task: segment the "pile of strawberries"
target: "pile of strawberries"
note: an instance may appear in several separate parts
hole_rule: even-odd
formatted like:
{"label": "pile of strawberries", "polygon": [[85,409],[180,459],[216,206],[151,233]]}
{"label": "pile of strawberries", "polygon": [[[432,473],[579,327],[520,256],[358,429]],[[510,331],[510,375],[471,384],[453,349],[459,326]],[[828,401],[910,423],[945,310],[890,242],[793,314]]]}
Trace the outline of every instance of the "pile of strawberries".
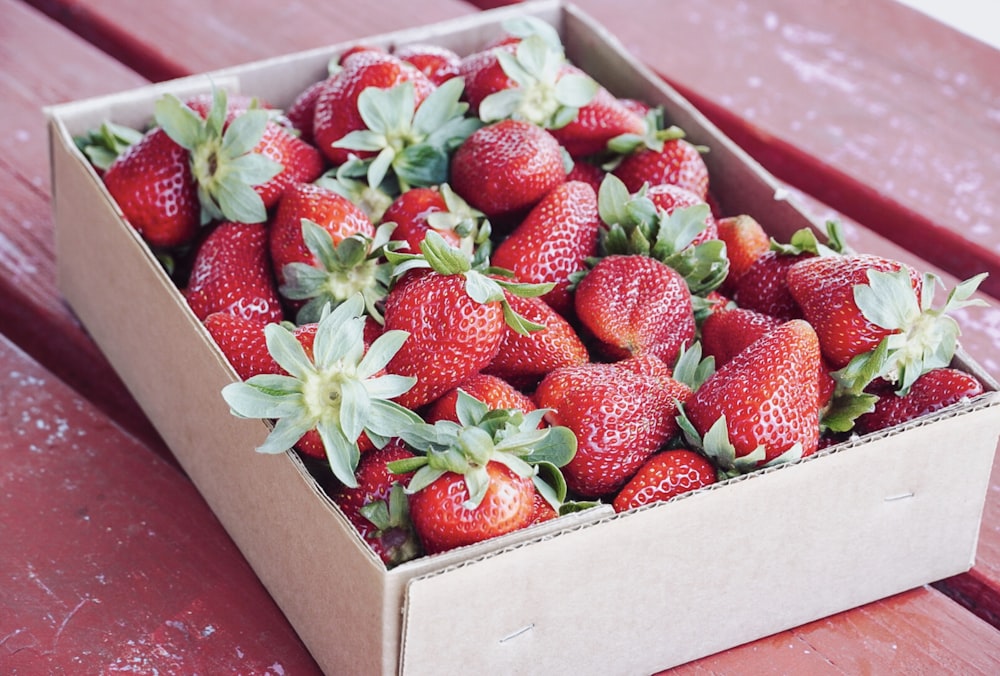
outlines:
{"label": "pile of strawberries", "polygon": [[156,104],[155,124],[142,135],[108,124],[79,140],[127,219],[169,267],[186,299],[241,378],[222,393],[235,415],[274,423],[260,453],[282,453],[293,448],[322,470],[330,495],[387,565],[483,540],[604,501],[620,511],[663,500],[732,476],[806,456],[855,434],[875,432],[981,394],[984,386],[969,374],[950,367],[959,330],[949,312],[970,303],[981,276],[956,286],[942,308],[931,306],[936,280],[893,260],[846,251],[834,223],[822,235],[806,228],[780,244],[750,215],[717,213],[701,148],[644,102],[617,98],[567,60],[557,34],[546,24],[527,19],[508,23],[496,43],[464,58],[438,46],[351,49],[282,113],[248,97],[228,97],[221,91],[183,101],[168,95]]}

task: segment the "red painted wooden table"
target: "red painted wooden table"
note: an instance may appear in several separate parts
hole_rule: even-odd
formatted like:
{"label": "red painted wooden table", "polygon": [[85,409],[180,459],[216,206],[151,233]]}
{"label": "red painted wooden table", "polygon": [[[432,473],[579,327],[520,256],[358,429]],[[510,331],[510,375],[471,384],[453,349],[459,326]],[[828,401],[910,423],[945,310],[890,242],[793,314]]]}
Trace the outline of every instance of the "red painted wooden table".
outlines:
{"label": "red painted wooden table", "polygon": [[[0,0],[0,108],[5,124],[0,137],[0,196],[0,459],[0,490],[5,508],[0,537],[0,673],[100,672],[312,673],[318,670],[301,643],[107,363],[64,305],[55,286],[43,105],[134,87],[143,83],[478,11],[461,0],[384,1],[359,11],[353,3],[171,2]],[[852,245],[941,271],[949,281],[995,265],[1000,237],[988,216],[997,212],[997,194],[975,188],[1000,182],[996,149],[1000,125],[984,111],[996,103],[1000,55],[887,0],[858,5],[778,0],[762,8],[729,0],[682,3],[630,2],[609,4],[585,0],[579,3],[605,23],[633,52],[693,98],[729,133],[794,188],[793,193],[821,216],[843,217]],[[971,572],[932,587],[920,588],[683,666],[679,673],[999,673],[1000,657],[1000,471],[995,471],[982,529],[979,559]],[[995,375],[1000,375],[1000,311],[995,304],[962,317],[965,347]],[[671,41],[651,26],[680,25]],[[635,20],[641,8],[653,19]]]}

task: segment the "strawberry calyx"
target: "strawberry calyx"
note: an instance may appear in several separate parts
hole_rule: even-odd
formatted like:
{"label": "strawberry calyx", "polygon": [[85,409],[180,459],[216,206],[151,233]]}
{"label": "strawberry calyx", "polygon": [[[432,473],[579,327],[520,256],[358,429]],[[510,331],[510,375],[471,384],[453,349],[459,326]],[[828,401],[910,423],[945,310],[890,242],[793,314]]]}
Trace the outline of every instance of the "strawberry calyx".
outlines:
{"label": "strawberry calyx", "polygon": [[408,337],[406,331],[386,331],[366,349],[364,339],[364,298],[356,294],[319,319],[311,359],[290,330],[281,324],[270,324],[264,329],[268,351],[286,374],[261,374],[223,388],[222,395],[236,417],[277,420],[265,441],[255,450],[261,453],[276,454],[290,450],[308,431],[318,430],[333,474],[346,486],[357,487],[355,472],[360,454],[358,440],[363,431],[376,447],[381,447],[407,427],[421,421],[419,416],[390,400],[409,390],[416,382],[415,378],[383,373],[384,367]]}
{"label": "strawberry calyx", "polygon": [[654,258],[664,263],[682,275],[693,295],[704,296],[722,284],[728,273],[729,265],[724,242],[715,238],[693,244],[707,226],[706,219],[711,215],[708,203],[677,208],[670,213],[658,208],[645,193],[646,187],[631,195],[624,184],[616,175],[608,174],[602,181],[598,195],[598,209],[603,225],[599,238],[599,254],[595,261],[604,256],[638,254]]}
{"label": "strawberry calyx", "polygon": [[488,123],[510,118],[529,122],[548,129],[560,129],[575,119],[580,108],[588,104],[597,93],[599,86],[593,79],[581,72],[563,72],[567,62],[561,43],[553,43],[550,35],[533,32],[521,38],[514,52],[498,49],[494,52],[502,70],[517,85],[490,94],[479,104],[479,116],[482,121]]}
{"label": "strawberry calyx", "polygon": [[369,183],[366,162],[355,157],[335,168],[328,171],[316,179],[315,183],[348,199],[362,210],[373,223],[378,223],[400,190],[394,176],[386,176],[380,184],[374,186]]}
{"label": "strawberry calyx", "polygon": [[971,298],[988,273],[982,273],[960,283],[951,290],[944,305],[939,308],[933,308],[933,296],[940,278],[930,273],[924,275],[919,298],[913,287],[908,270],[904,267],[888,273],[872,269],[866,272],[868,283],[856,284],[853,288],[854,300],[864,319],[889,332],[873,350],[857,355],[843,368],[831,374],[850,393],[860,393],[875,379],[882,378],[894,384],[899,394],[904,395],[919,377],[930,370],[950,365],[956,349],[960,332],[957,321],[949,314],[964,307],[987,305],[983,299]]}
{"label": "strawberry calyx", "polygon": [[154,103],[156,122],[174,142],[189,151],[192,173],[198,186],[202,225],[220,219],[249,223],[264,222],[267,217],[264,201],[252,186],[264,184],[283,170],[283,165],[254,151],[261,140],[271,114],[262,108],[252,108],[236,116],[227,125],[227,107],[225,90],[215,88],[210,110],[204,118],[172,94],[166,94]]}
{"label": "strawberry calyx", "polygon": [[97,128],[89,130],[84,134],[74,137],[74,142],[77,147],[97,169],[104,171],[112,164],[115,159],[129,147],[143,138],[143,132],[127,126],[106,121]]}
{"label": "strawberry calyx", "polygon": [[300,262],[287,263],[283,269],[285,282],[278,290],[287,299],[306,302],[296,314],[296,322],[302,324],[318,321],[325,306],[335,307],[359,293],[364,299],[366,312],[380,324],[385,322],[378,304],[387,296],[392,267],[383,259],[383,252],[389,244],[395,223],[384,223],[377,228],[374,238],[358,233],[347,237],[336,244],[328,231],[308,219],[302,219],[302,233],[303,241],[316,260],[316,265]]}
{"label": "strawberry calyx", "polygon": [[697,390],[716,370],[715,359],[712,355],[703,358],[703,350],[700,341],[695,340],[690,346],[682,345],[672,369],[672,378],[677,381],[688,386],[691,391]]}
{"label": "strawberry calyx", "polygon": [[465,291],[475,302],[483,304],[497,302],[501,304],[505,321],[512,329],[523,335],[544,329],[544,325],[533,322],[513,310],[506,298],[506,292],[521,297],[535,297],[544,295],[554,287],[554,283],[526,283],[514,281],[511,272],[497,268],[487,267],[487,261],[477,256],[471,256],[460,248],[452,247],[434,230],[429,230],[420,245],[421,252],[417,254],[403,254],[386,249],[384,255],[393,266],[392,277],[396,280],[413,269],[429,269],[441,275],[462,275],[465,279]]}
{"label": "strawberry calyx", "polygon": [[484,213],[474,208],[453,190],[447,182],[438,186],[446,206],[446,210],[433,212],[427,216],[427,224],[436,230],[456,232],[460,239],[460,249],[475,259],[488,259],[492,246],[490,238],[492,226]]}
{"label": "strawberry calyx", "polygon": [[704,436],[700,435],[686,414],[683,403],[678,401],[678,413],[676,419],[688,446],[701,453],[713,462],[717,469],[717,477],[719,481],[762,469],[801,459],[803,450],[802,444],[797,442],[779,455],[766,462],[766,448],[764,444],[759,445],[750,452],[743,455],[737,455],[737,450],[730,438],[725,414],[721,414],[706,432]]}
{"label": "strawberry calyx", "polygon": [[333,143],[334,147],[377,153],[373,158],[361,161],[365,165],[369,186],[379,187],[391,169],[402,191],[412,186],[428,186],[437,185],[447,180],[450,153],[483,124],[477,118],[465,115],[469,104],[460,101],[465,82],[457,76],[437,86],[417,107],[414,83],[406,81],[389,88],[367,87],[357,98],[358,111],[367,128],[350,132]]}
{"label": "strawberry calyx", "polygon": [[489,462],[499,462],[523,478],[531,477],[541,496],[558,511],[566,497],[566,486],[559,469],[571,460],[577,451],[576,435],[567,427],[542,425],[547,409],[538,409],[526,413],[517,409],[491,409],[483,402],[460,389],[456,403],[457,422],[448,420],[410,425],[402,430],[399,437],[421,455],[388,463],[387,468],[396,473],[415,472],[406,489],[407,494],[417,493],[448,472],[463,475],[469,498],[463,505],[470,510],[478,507],[486,493],[490,480],[486,467]]}
{"label": "strawberry calyx", "polygon": [[829,219],[825,224],[826,236],[826,242],[820,241],[815,231],[809,228],[803,228],[794,232],[788,242],[782,243],[771,237],[771,244],[770,249],[781,255],[794,256],[805,254],[820,256],[838,255],[845,253],[848,249],[839,223]]}
{"label": "strawberry calyx", "polygon": [[[644,134],[625,133],[610,139],[607,148],[613,155],[609,163],[602,166],[608,171],[614,169],[623,157],[641,150],[649,149],[655,152],[662,152],[666,142],[686,138],[686,132],[677,125],[666,125],[663,106],[657,106],[649,110],[644,117],[646,130]],[[702,146],[696,146],[700,152],[707,152],[709,148]]]}

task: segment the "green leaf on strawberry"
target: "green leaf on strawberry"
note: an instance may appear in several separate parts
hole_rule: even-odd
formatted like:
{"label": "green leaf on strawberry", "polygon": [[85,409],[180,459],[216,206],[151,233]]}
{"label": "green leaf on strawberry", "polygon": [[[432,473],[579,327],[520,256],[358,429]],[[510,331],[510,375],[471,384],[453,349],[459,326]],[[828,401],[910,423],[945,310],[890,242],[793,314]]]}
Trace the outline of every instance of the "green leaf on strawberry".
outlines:
{"label": "green leaf on strawberry", "polygon": [[297,311],[296,320],[298,324],[317,322],[327,304],[334,307],[358,293],[364,298],[366,312],[379,323],[384,322],[378,305],[387,295],[392,267],[382,259],[383,250],[389,243],[394,224],[386,222],[378,227],[374,239],[358,233],[345,238],[335,245],[329,231],[304,218],[302,224],[303,241],[319,265],[297,262],[286,264],[283,270],[285,281],[279,292],[286,298],[297,301],[308,301]]}
{"label": "green leaf on strawberry", "polygon": [[311,358],[289,329],[279,324],[269,324],[265,330],[268,352],[287,374],[261,374],[223,388],[222,394],[233,414],[240,417],[277,420],[258,453],[282,453],[292,448],[306,433],[317,430],[325,448],[333,474],[347,486],[357,486],[354,473],[360,454],[358,440],[363,432],[379,447],[408,427],[420,422],[419,416],[390,400],[411,389],[416,379],[381,372],[408,336],[404,331],[387,331],[372,343],[366,352],[364,341],[364,297],[356,294],[320,319]]}
{"label": "green leaf on strawberry", "polygon": [[126,149],[143,138],[143,133],[135,129],[108,121],[104,121],[99,127],[74,138],[74,142],[80,151],[84,153],[93,165],[99,169],[106,170],[117,157]]}
{"label": "green leaf on strawberry", "polygon": [[335,192],[350,200],[366,213],[373,223],[378,223],[400,190],[395,175],[386,176],[380,184],[372,186],[368,180],[368,163],[357,158],[353,158],[339,166],[326,172],[315,181],[316,184]]}
{"label": "green leaf on strawberry", "polygon": [[227,98],[224,90],[216,88],[213,93],[213,102],[207,116],[203,118],[174,95],[168,93],[154,103],[155,121],[173,141],[190,152],[192,173],[198,185],[198,194],[202,209],[201,218],[202,224],[221,219],[249,223],[264,222],[267,215],[263,200],[252,187],[265,183],[282,171],[283,165],[253,151],[263,136],[270,115],[265,109],[253,108],[237,116],[226,126]]}
{"label": "green leaf on strawberry", "polygon": [[461,78],[453,78],[433,90],[417,108],[414,84],[408,81],[390,88],[367,87],[358,97],[358,111],[367,128],[350,132],[334,143],[334,147],[377,153],[373,159],[364,161],[369,185],[375,187],[381,185],[391,169],[402,191],[411,186],[430,186],[447,181],[449,153],[482,125],[478,119],[464,115],[469,104],[459,101],[465,84]]}

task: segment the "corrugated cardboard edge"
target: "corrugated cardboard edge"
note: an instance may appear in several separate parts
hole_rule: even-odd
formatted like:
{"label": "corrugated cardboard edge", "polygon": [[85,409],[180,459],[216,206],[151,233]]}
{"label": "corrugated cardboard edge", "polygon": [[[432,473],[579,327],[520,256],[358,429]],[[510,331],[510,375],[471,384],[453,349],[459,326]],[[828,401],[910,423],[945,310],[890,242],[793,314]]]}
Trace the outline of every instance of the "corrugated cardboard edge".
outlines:
{"label": "corrugated cardboard edge", "polygon": [[[429,596],[424,580],[438,586],[451,577],[440,572],[498,565],[508,575],[508,552],[528,552],[551,547],[552,533],[572,522],[567,543],[579,532],[601,549],[603,528],[594,531],[578,525],[608,512],[585,514],[445,555],[426,558],[386,572],[299,461],[290,455],[270,458],[248,452],[262,440],[266,427],[232,419],[217,392],[235,376],[135,233],[121,222],[121,215],[72,143],[71,134],[110,118],[132,125],[143,124],[160,93],[204,91],[213,83],[250,93],[268,92],[269,100],[285,106],[305,85],[324,76],[328,59],[348,46],[344,43],[50,109],[60,288],[135,395],[321,665],[332,673],[349,667],[353,673],[395,672],[405,654],[407,669],[420,665],[420,646]],[[628,71],[606,83],[614,92],[672,101],[674,121],[688,127],[693,141],[714,147],[707,159],[716,185],[731,210],[775,195],[779,187],[766,173],[659,79],[633,62],[619,46],[609,54],[602,52],[607,33],[569,5],[541,1],[370,39],[384,45],[437,41],[462,51],[495,36],[496,26],[504,17],[529,12],[550,21],[566,35],[571,54],[600,78]],[[807,221],[801,212],[786,202],[768,199],[761,217],[776,236],[786,235]],[[503,637],[507,646],[543,633],[516,627]],[[401,604],[414,577],[407,613],[407,641],[403,646]],[[162,390],[190,393],[180,401],[164,401]],[[81,216],[101,222],[76,222]],[[150,325],[161,330],[150,336]]]}

